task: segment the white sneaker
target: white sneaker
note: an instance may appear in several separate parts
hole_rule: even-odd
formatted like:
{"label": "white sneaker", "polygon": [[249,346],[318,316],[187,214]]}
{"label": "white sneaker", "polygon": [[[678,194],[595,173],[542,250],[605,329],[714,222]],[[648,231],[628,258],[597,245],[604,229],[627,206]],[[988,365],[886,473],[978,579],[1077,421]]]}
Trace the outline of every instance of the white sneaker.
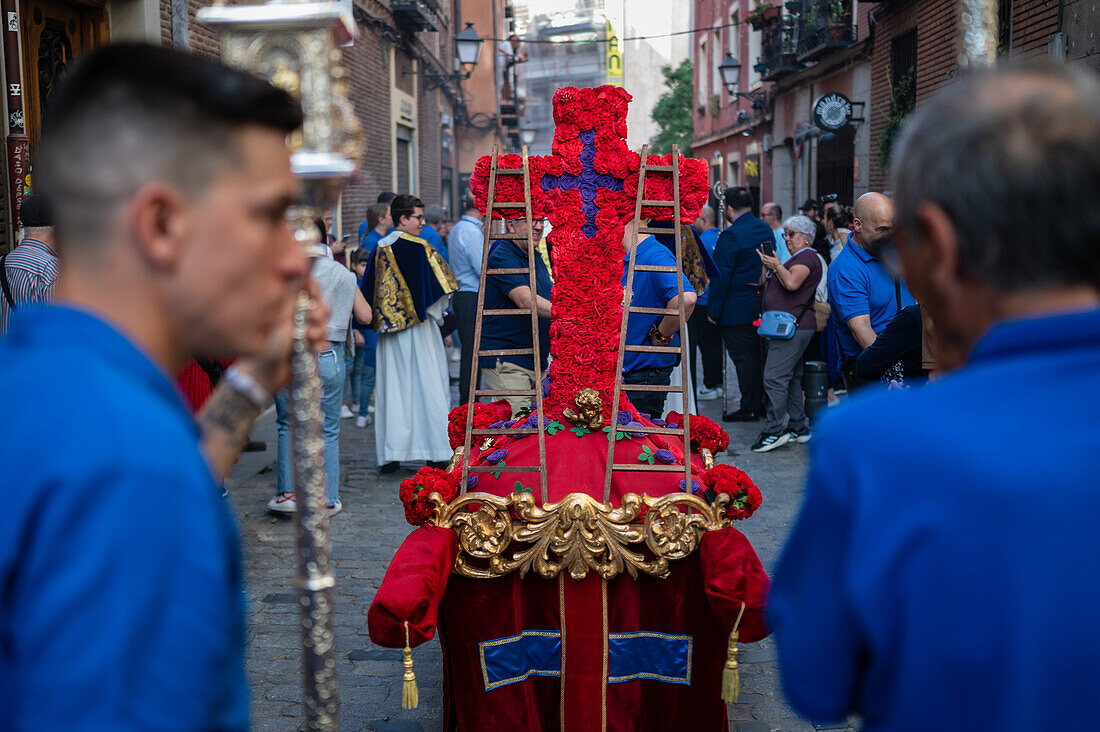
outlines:
{"label": "white sneaker", "polygon": [[373,404],[368,406],[368,413],[370,414],[374,414],[376,410],[375,409],[374,405]]}
{"label": "white sneaker", "polygon": [[296,504],[296,498],[294,493],[281,493],[272,498],[267,505],[268,512],[290,514],[296,513],[297,509]]}
{"label": "white sneaker", "polygon": [[450,356],[450,362],[459,362],[461,359],[461,353],[459,349],[455,348]]}
{"label": "white sneaker", "polygon": [[354,414],[358,415],[360,408],[360,403],[356,400],[351,406],[351,410]]}
{"label": "white sneaker", "polygon": [[326,508],[327,516],[331,518],[342,511],[342,503],[338,498],[333,504],[329,504]]}
{"label": "white sneaker", "polygon": [[346,404],[341,404],[341,412],[340,416],[345,419],[350,418],[354,416],[354,414],[351,410]]}
{"label": "white sneaker", "polygon": [[697,399],[700,401],[705,401],[716,400],[724,397],[724,390],[722,386],[717,386],[711,389],[700,387],[697,392]]}
{"label": "white sneaker", "polygon": [[356,427],[361,428],[365,428],[365,427],[373,424],[373,416],[369,415],[364,415],[356,417]]}

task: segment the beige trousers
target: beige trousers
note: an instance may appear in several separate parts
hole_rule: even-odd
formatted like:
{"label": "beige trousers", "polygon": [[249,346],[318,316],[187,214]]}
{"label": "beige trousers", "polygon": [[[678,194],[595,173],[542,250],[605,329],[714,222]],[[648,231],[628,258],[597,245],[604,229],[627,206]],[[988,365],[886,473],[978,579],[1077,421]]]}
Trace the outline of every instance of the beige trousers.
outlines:
{"label": "beige trousers", "polygon": [[[531,390],[535,388],[535,371],[498,359],[494,368],[481,368],[482,388],[486,390],[500,391],[511,390]],[[505,396],[511,408],[513,415],[535,402],[534,397],[526,396]]]}

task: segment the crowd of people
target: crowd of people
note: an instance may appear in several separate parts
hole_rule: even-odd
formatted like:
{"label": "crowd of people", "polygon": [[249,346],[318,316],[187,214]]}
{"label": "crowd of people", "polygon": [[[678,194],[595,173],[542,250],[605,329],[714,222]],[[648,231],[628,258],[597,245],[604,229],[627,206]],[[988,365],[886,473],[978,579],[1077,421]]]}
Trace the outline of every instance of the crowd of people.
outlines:
{"label": "crowd of people", "polygon": [[[221,487],[262,412],[274,401],[279,421],[278,510],[290,511],[285,440],[294,310],[303,291],[312,299],[305,331],[323,381],[329,515],[340,511],[337,443],[342,407],[356,402],[346,382],[349,353],[361,339],[357,425],[375,421],[379,470],[392,473],[404,460],[438,464],[451,456],[445,425],[451,398],[444,338],[456,327],[467,374],[498,389],[532,388],[533,358],[546,359],[541,333],[483,323],[483,337],[501,349],[533,348],[532,362],[490,358],[472,368],[484,225],[471,202],[453,227],[416,197],[402,193],[369,208],[347,265],[322,219],[317,233],[330,251],[311,265],[284,220],[298,193],[285,138],[303,123],[299,104],[272,85],[215,61],[155,46],[117,43],[82,56],[54,90],[35,164],[38,196],[23,201],[25,240],[0,262],[3,278],[0,400],[10,426],[0,447],[8,500],[0,518],[0,720],[14,729],[248,729],[241,547]],[[827,414],[817,429],[803,507],[777,567],[768,609],[787,697],[797,710],[816,721],[862,714],[867,729],[1088,729],[1096,715],[1097,591],[1091,561],[1100,506],[1092,463],[1100,435],[1087,400],[1100,389],[1100,208],[1100,84],[1095,77],[1060,66],[969,71],[919,109],[895,149],[892,194],[866,193],[847,211],[839,200],[807,201],[797,216],[767,202],[757,218],[748,189],[727,191],[724,228],[706,211],[691,241],[717,265],[710,274],[639,271],[633,283],[639,304],[688,312],[703,365],[700,399],[719,394],[713,360],[718,341],[734,362],[741,399],[729,420],[765,422],[753,450],[764,453],[809,438],[800,374],[809,354],[828,363],[836,391],[875,381],[905,388],[946,373],[920,389],[880,389]],[[545,317],[554,273],[538,233],[510,225],[529,240],[497,240],[487,254],[492,267],[536,261],[537,279],[502,279],[484,298],[498,309],[528,308]],[[664,353],[637,353],[623,364],[627,385],[668,384],[675,366]],[[667,345],[678,339],[679,318],[657,313],[631,322],[628,343]],[[628,238],[623,253],[658,269],[675,261],[660,237]],[[211,381],[189,411],[170,375],[189,371]],[[640,409],[660,411],[652,391],[633,396]],[[1020,639],[1041,636],[1021,661]]]}

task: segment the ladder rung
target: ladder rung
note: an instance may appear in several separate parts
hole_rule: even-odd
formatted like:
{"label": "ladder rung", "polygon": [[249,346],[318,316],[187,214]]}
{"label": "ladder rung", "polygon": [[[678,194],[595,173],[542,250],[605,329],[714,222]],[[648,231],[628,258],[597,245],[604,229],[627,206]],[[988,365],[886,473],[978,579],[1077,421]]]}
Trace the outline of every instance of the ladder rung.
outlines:
{"label": "ladder rung", "polygon": [[536,434],[539,429],[532,427],[521,428],[517,427],[515,428],[494,428],[472,429],[471,434],[476,436],[489,435],[509,435]]}
{"label": "ladder rung", "polygon": [[521,175],[525,172],[523,168],[501,168],[499,166],[496,170],[497,175]]}
{"label": "ladder rung", "polygon": [[683,386],[677,385],[649,384],[628,384],[624,383],[622,386],[622,391],[627,392],[664,392],[668,393],[679,392],[683,390]]}
{"label": "ladder rung", "polygon": [[533,389],[519,390],[484,390],[480,389],[475,391],[475,396],[536,396],[537,392]]}
{"label": "ladder rung", "polygon": [[613,464],[613,470],[620,471],[637,471],[660,472],[674,472],[685,473],[685,468],[683,465],[669,464],[656,464],[641,463],[637,464]]}
{"label": "ladder rung", "polygon": [[642,206],[647,207],[675,207],[675,202],[671,201],[651,200],[642,199]]}
{"label": "ladder rung", "polygon": [[502,268],[498,269],[490,269],[485,271],[485,276],[510,275],[516,275],[521,274],[526,275],[530,273],[529,268]]}
{"label": "ladder rung", "polygon": [[[516,308],[514,309],[490,309],[481,311],[483,316],[498,316],[521,315],[530,315],[531,311],[530,308]],[[675,313],[679,311],[671,311]]]}
{"label": "ladder rung", "polygon": [[[628,429],[620,425],[617,431],[622,432],[628,432],[632,434],[660,434],[677,435],[682,436],[684,432],[682,428],[673,428],[649,427],[647,426],[639,428],[632,427]],[[625,392],[629,393],[630,389],[624,389]]]}
{"label": "ladder rung", "polygon": [[[527,348],[525,349],[499,349],[478,351],[477,355],[480,357],[498,356],[534,356],[534,348]],[[679,352],[679,349],[671,349],[677,352]]]}
{"label": "ladder rung", "polygon": [[[513,472],[540,473],[542,469],[538,466],[498,466],[489,465],[485,466],[468,466],[468,473],[498,473]],[[684,470],[683,466],[678,466],[682,472]]]}
{"label": "ladder rung", "polygon": [[671,173],[675,170],[672,166],[668,165],[646,165],[646,173],[652,172],[661,173]]}
{"label": "ladder rung", "polygon": [[493,207],[494,210],[499,209],[510,209],[525,208],[527,204],[524,202],[494,202]]}
{"label": "ladder rung", "polygon": [[645,265],[639,264],[635,266],[635,271],[654,272],[671,273],[675,273],[679,271],[675,266],[653,265]]}
{"label": "ladder rung", "polygon": [[629,352],[668,354],[678,354],[682,351],[680,347],[662,346],[630,345],[626,345],[625,350]]}
{"label": "ladder rung", "polygon": [[529,235],[524,233],[504,233],[500,234],[494,234],[490,237],[494,240],[509,240],[514,241],[525,240],[529,239]]}
{"label": "ladder rung", "polygon": [[648,227],[639,227],[638,232],[640,233],[660,235],[663,234],[667,235],[672,234],[676,234],[674,230],[670,228]]}
{"label": "ladder rung", "polygon": [[630,306],[629,312],[634,313],[660,315],[678,315],[680,311],[676,309],[658,308],[635,306]]}

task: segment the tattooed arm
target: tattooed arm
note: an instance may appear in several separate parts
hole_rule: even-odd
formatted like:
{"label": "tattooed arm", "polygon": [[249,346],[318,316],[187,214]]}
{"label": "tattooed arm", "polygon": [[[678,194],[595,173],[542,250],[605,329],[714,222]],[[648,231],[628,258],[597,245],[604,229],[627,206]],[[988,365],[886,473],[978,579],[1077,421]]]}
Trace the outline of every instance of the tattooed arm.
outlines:
{"label": "tattooed arm", "polygon": [[[271,396],[289,383],[291,374],[290,359],[293,342],[292,315],[288,314],[272,332],[267,346],[262,353],[238,359],[219,383],[197,417],[202,433],[202,449],[216,480],[222,481],[231,471],[259,416],[271,401]],[[327,304],[319,300],[319,288],[311,278],[304,289],[316,303],[310,312],[307,337],[316,353],[328,347],[328,320],[331,311]]]}

